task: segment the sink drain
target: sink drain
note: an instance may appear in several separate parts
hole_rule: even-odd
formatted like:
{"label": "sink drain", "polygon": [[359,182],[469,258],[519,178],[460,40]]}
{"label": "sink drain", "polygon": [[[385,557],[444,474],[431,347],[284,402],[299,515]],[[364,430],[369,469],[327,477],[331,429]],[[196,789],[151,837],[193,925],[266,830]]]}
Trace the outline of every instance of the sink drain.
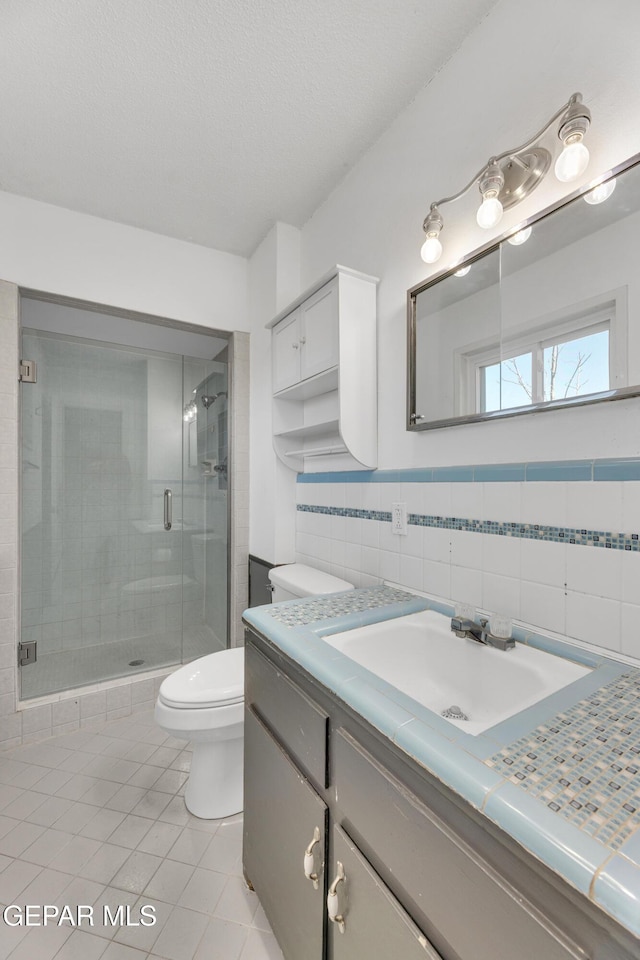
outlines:
{"label": "sink drain", "polygon": [[144,664],[144,660],[142,659],[135,659],[129,662],[129,666],[135,667],[140,666]]}
{"label": "sink drain", "polygon": [[441,712],[441,716],[448,719],[452,719],[464,721],[468,721],[469,717],[464,713],[458,705],[452,705],[446,709]]}

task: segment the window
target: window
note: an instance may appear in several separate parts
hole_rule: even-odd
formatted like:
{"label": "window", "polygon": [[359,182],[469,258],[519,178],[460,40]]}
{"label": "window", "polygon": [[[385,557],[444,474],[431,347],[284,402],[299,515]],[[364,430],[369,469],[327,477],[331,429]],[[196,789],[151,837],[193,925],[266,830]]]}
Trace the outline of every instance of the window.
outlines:
{"label": "window", "polygon": [[556,315],[554,319],[526,330],[521,326],[498,341],[478,343],[473,350],[460,355],[460,412],[475,413],[488,413],[577,398],[607,391],[615,386],[613,374],[616,344],[615,300],[572,314]]}
{"label": "window", "polygon": [[606,391],[610,388],[609,367],[609,322],[575,334],[538,341],[530,350],[497,362],[479,366],[480,412],[488,412]]}

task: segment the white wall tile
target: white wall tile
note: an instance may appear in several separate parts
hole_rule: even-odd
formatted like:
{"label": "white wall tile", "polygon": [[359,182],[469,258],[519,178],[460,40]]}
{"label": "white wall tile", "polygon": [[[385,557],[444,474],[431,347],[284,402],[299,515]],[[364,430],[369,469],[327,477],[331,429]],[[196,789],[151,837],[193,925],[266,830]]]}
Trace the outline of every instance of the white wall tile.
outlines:
{"label": "white wall tile", "polygon": [[520,580],[492,573],[482,572],[482,604],[485,609],[494,612],[504,614],[513,618],[520,618]]}
{"label": "white wall tile", "polygon": [[433,528],[425,527],[423,535],[424,541],[424,555],[425,559],[448,564],[450,561],[450,531],[442,528]]}
{"label": "white wall tile", "polygon": [[628,603],[621,603],[621,652],[627,655],[640,659],[640,605]]}
{"label": "white wall tile", "polygon": [[522,509],[522,488],[524,484],[513,482],[487,482],[478,485],[482,487],[482,518],[486,520],[499,520],[509,522],[519,522]]}
{"label": "white wall tile", "polygon": [[576,551],[590,548],[573,547],[553,542],[521,539],[521,574],[522,580],[551,585],[561,589],[564,585],[566,574],[566,557],[567,551],[572,549]]}
{"label": "white wall tile", "polygon": [[421,558],[424,556],[424,527],[416,525],[407,524],[407,535],[399,537],[400,545],[400,551],[402,555]]}
{"label": "white wall tile", "polygon": [[636,603],[640,601],[640,552],[631,552],[623,551],[621,561],[621,591],[620,598],[623,602],[630,603]]}
{"label": "white wall tile", "polygon": [[567,484],[563,482],[543,481],[526,482],[522,485],[521,502],[521,522],[554,526],[567,526],[566,520],[567,502]]}
{"label": "white wall tile", "polygon": [[435,482],[425,484],[423,492],[423,509],[425,514],[433,516],[452,516],[452,489],[456,484]]}
{"label": "white wall tile", "polygon": [[522,540],[518,538],[491,534],[482,534],[483,546],[483,568],[485,572],[497,574],[503,576],[520,577],[520,559]]}
{"label": "white wall tile", "polygon": [[472,483],[457,483],[451,484],[451,515],[455,517],[462,518],[479,520],[483,518],[483,484],[470,482]]}
{"label": "white wall tile", "polygon": [[623,484],[622,499],[622,514],[621,523],[622,531],[629,533],[635,533],[640,534],[640,481],[628,481]]}
{"label": "white wall tile", "polygon": [[572,637],[610,649],[620,651],[621,647],[620,631],[621,623],[621,604],[617,601],[575,592],[568,592],[566,600],[566,632],[568,636]]}
{"label": "white wall tile", "polygon": [[602,548],[571,546],[567,548],[566,561],[566,580],[567,590],[620,600],[623,551]]}
{"label": "white wall tile", "polygon": [[478,606],[482,605],[482,574],[480,570],[452,564],[450,568],[450,588],[451,598],[455,601],[472,604]]}
{"label": "white wall tile", "polygon": [[561,634],[565,634],[565,612],[566,600],[564,588],[535,582],[527,581],[523,579],[521,583],[520,596],[520,619],[526,622]]}
{"label": "white wall tile", "polygon": [[461,567],[466,567],[478,571],[482,569],[483,555],[483,534],[465,531],[450,530],[449,534],[451,563]]}
{"label": "white wall tile", "polygon": [[435,561],[425,559],[423,565],[423,591],[447,598],[451,597],[451,568],[449,563],[442,563]]}
{"label": "white wall tile", "polygon": [[377,483],[362,483],[362,508],[366,510],[380,510],[381,496],[381,491],[384,485]]}
{"label": "white wall tile", "polygon": [[406,555],[400,556],[400,576],[399,583],[405,585],[409,588],[419,590],[423,589],[423,562],[422,558]]}
{"label": "white wall tile", "polygon": [[623,531],[622,516],[623,483],[618,481],[601,482],[577,482],[569,485],[566,513],[566,525],[570,527],[616,532]]}
{"label": "white wall tile", "polygon": [[379,563],[379,576],[384,580],[389,580],[396,583],[400,583],[400,554],[384,550],[380,550]]}

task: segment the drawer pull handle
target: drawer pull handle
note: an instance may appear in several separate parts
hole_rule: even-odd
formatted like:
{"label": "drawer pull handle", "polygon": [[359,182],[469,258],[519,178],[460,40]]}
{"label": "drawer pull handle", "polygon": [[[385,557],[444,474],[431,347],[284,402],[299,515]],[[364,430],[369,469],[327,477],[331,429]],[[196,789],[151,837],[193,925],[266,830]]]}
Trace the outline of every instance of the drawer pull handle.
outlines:
{"label": "drawer pull handle", "polygon": [[345,917],[338,911],[340,910],[337,889],[339,883],[346,881],[343,865],[340,861],[337,861],[337,871],[336,876],[331,885],[327,897],[327,905],[328,917],[330,921],[338,926],[340,933],[344,933],[345,925]]}
{"label": "drawer pull handle", "polygon": [[315,865],[314,850],[315,845],[319,843],[320,839],[320,831],[317,825],[314,830],[313,838],[307,847],[304,854],[303,868],[305,877],[313,882],[314,889],[318,889],[318,874],[314,869]]}

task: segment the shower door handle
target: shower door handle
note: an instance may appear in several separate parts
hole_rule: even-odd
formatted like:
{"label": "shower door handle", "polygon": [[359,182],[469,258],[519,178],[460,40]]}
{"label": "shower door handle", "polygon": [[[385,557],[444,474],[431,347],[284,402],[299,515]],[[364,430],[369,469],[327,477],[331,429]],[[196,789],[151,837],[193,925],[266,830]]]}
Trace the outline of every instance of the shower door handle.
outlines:
{"label": "shower door handle", "polygon": [[170,530],[172,526],[172,491],[168,487],[164,492],[164,526],[165,530]]}

